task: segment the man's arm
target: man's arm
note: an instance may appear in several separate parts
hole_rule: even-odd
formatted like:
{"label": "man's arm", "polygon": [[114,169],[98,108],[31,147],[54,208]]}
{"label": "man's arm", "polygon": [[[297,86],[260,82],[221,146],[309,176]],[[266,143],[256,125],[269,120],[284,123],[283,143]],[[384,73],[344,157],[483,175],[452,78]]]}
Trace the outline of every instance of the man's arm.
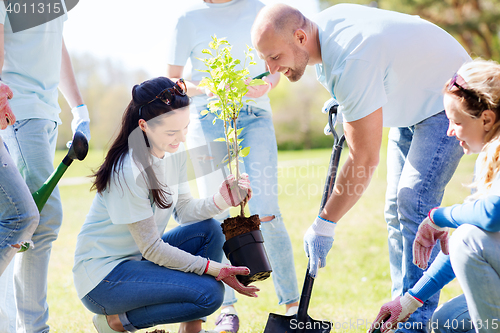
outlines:
{"label": "man's arm", "polygon": [[80,105],[84,104],[83,99],[79,90],[74,73],[69,54],[63,39],[62,48],[62,55],[61,70],[59,88],[62,93],[72,109]]}
{"label": "man's arm", "polygon": [[323,218],[330,221],[337,222],[350,210],[363,194],[370,182],[373,174],[379,162],[379,153],[382,141],[383,125],[382,107],[364,118],[352,122],[344,123],[344,132],[349,148],[349,155],[341,170],[338,171],[334,190],[320,215]]}

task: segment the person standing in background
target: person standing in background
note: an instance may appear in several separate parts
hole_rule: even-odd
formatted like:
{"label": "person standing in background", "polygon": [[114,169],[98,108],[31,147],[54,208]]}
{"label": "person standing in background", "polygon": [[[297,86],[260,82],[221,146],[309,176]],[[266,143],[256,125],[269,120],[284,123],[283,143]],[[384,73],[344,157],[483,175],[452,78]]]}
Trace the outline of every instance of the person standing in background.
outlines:
{"label": "person standing in background", "polygon": [[[249,204],[251,214],[259,214],[262,223],[261,228],[265,246],[273,271],[272,275],[279,304],[284,305],[288,315],[297,312],[299,296],[291,242],[280,212],[276,190],[277,186],[277,147],[268,92],[279,83],[279,72],[264,78],[266,85],[250,87],[244,99],[255,101],[246,103],[240,112],[238,120],[238,128],[244,128],[240,136],[243,147],[251,146],[250,154],[243,159],[245,173],[249,175],[254,191],[253,197]],[[186,64],[189,59],[192,65],[190,80],[186,80],[188,88],[188,95],[192,96],[190,133],[187,138],[187,144],[189,149],[205,145],[218,138],[224,137],[222,122],[213,123],[215,115],[211,113],[202,116],[202,111],[207,109],[208,96],[204,88],[197,88],[204,75],[199,69],[205,69],[205,65],[197,58],[205,58],[202,50],[207,49],[214,35],[218,38],[225,38],[232,46],[232,56],[244,60],[247,46],[251,46],[250,30],[257,14],[264,4],[256,0],[212,0],[202,2],[190,9],[179,18],[174,32],[168,57],[167,76],[174,79],[182,76]],[[216,320],[216,331],[238,332],[239,320],[234,305],[237,301],[233,290],[226,287],[226,293],[221,313]],[[196,179],[201,198],[213,192],[224,178],[222,169]],[[257,66],[249,66],[250,77],[254,77],[266,71],[265,63],[256,57]],[[221,221],[228,217],[227,213],[216,218]]]}
{"label": "person standing in background", "polygon": [[[45,1],[53,13],[57,11],[56,17],[42,17],[43,23],[21,30],[16,30],[22,18],[7,10],[5,1],[0,7],[1,65],[2,71],[0,80],[12,90],[12,97],[9,102],[17,121],[0,132],[18,169],[32,193],[40,187],[54,170],[53,164],[58,130],[60,124],[58,98],[58,87],[72,109],[73,119],[71,126],[74,134],[79,129],[90,141],[89,116],[76,82],[69,55],[63,40],[63,25],[68,16],[65,1]],[[14,333],[14,320],[16,320],[16,331],[34,333],[49,331],[48,321],[47,286],[48,266],[53,241],[56,239],[62,222],[62,207],[59,192],[56,187],[40,215],[39,224],[32,237],[34,246],[16,256],[0,279],[0,292],[3,302],[0,306],[0,325],[9,325],[1,332]],[[31,16],[35,21],[41,17]]]}

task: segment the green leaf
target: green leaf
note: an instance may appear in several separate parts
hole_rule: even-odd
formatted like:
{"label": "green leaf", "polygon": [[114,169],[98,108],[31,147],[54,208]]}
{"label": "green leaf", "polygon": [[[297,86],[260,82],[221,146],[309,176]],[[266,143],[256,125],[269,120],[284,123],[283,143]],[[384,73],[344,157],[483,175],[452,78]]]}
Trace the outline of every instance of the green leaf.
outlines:
{"label": "green leaf", "polygon": [[204,116],[208,114],[210,112],[207,110],[202,110],[200,113],[201,116]]}
{"label": "green leaf", "polygon": [[225,142],[226,141],[225,138],[216,138],[218,139],[214,139],[213,141],[218,142]]}
{"label": "green leaf", "polygon": [[248,155],[250,152],[250,147],[246,147],[242,149],[239,154],[240,154],[240,156],[244,157],[248,156]]}

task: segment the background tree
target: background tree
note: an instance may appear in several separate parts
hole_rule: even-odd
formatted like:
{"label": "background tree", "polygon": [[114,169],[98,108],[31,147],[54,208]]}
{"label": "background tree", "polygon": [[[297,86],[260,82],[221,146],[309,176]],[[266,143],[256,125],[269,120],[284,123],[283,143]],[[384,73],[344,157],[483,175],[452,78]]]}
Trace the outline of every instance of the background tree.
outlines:
{"label": "background tree", "polygon": [[368,1],[364,0],[354,1],[319,0],[321,8],[326,8],[332,5],[342,2],[349,2],[367,5],[378,6],[379,8],[393,10],[413,15],[418,15],[423,18],[438,25],[451,34],[460,42],[473,58],[478,57],[500,61],[500,0],[390,0]]}

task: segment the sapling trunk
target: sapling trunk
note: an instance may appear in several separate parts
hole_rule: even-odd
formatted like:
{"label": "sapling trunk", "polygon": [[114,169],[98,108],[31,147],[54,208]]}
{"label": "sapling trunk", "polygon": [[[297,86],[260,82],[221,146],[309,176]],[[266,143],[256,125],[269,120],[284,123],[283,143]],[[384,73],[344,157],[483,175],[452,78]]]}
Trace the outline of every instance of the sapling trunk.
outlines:
{"label": "sapling trunk", "polygon": [[[239,169],[239,158],[238,160],[239,154],[239,150],[238,139],[236,118],[232,118],[233,122],[234,134],[235,154],[236,168],[236,179],[238,180],[240,176]],[[244,218],[244,200],[242,200],[240,204],[240,216]],[[238,198],[241,199],[240,197],[240,193],[239,188],[237,192],[238,194]]]}

